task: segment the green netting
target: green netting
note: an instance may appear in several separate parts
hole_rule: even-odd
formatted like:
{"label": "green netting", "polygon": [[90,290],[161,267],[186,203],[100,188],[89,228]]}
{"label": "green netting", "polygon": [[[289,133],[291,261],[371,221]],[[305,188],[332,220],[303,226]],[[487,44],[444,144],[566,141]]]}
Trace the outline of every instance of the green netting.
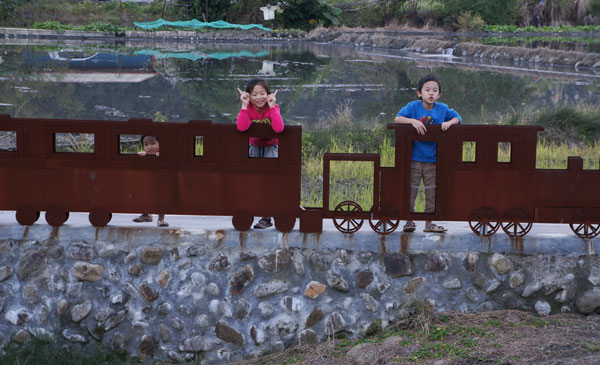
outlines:
{"label": "green netting", "polygon": [[221,20],[213,22],[202,22],[195,19],[188,21],[167,21],[162,19],[158,19],[151,22],[134,22],[135,26],[145,29],[154,29],[163,26],[168,26],[199,29],[208,27],[222,29],[237,28],[246,30],[255,28],[270,31],[271,29],[258,24],[249,24],[245,25],[237,24],[232,24]]}
{"label": "green netting", "polygon": [[233,57],[263,57],[268,56],[271,52],[265,50],[255,53],[246,51],[232,52],[218,52],[212,53],[190,52],[172,52],[166,53],[156,50],[141,50],[135,52],[136,56],[140,54],[145,55],[149,55],[153,56],[157,59],[173,58],[188,59],[193,61],[210,58],[214,59],[221,60]]}

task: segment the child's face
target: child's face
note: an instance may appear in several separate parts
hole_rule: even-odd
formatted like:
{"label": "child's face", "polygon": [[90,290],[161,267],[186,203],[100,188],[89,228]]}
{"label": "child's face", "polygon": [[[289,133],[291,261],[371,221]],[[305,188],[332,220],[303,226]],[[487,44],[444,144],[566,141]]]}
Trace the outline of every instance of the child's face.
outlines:
{"label": "child's face", "polygon": [[143,139],[143,148],[147,155],[155,155],[158,151],[159,153],[159,141],[156,140],[155,137],[151,136],[145,136]]}
{"label": "child's face", "polygon": [[253,88],[250,93],[250,101],[257,109],[261,109],[266,105],[268,96],[267,92],[263,86],[258,84],[253,87]]}
{"label": "child's face", "polygon": [[441,94],[438,83],[435,81],[429,81],[422,85],[422,89],[417,91],[417,94],[425,104],[431,105],[435,103],[439,98]]}

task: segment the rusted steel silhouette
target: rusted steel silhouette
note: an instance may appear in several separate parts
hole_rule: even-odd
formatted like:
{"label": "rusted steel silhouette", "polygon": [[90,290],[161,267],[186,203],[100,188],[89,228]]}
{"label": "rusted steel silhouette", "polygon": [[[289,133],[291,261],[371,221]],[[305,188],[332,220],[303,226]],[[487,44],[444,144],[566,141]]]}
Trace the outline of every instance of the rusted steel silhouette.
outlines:
{"label": "rusted steel silhouette", "polygon": [[[89,212],[90,223],[98,228],[110,223],[111,213],[133,213],[146,212],[171,214],[232,216],[233,227],[241,231],[249,230],[254,216],[274,216],[276,228],[284,233],[292,230],[298,217],[300,232],[321,233],[323,219],[333,219],[335,226],[343,233],[356,233],[366,219],[373,230],[381,234],[389,234],[397,228],[400,220],[467,221],[475,234],[489,236],[501,229],[512,237],[521,237],[528,233],[533,223],[568,223],[579,237],[589,239],[600,234],[600,170],[583,170],[583,160],[578,157],[569,157],[567,170],[541,170],[535,168],[537,134],[543,128],[535,126],[495,126],[461,125],[444,132],[436,125],[429,126],[426,136],[418,135],[411,126],[392,124],[387,126],[395,132],[395,167],[381,167],[379,155],[354,153],[324,154],[323,181],[323,207],[300,207],[302,131],[300,126],[287,126],[282,133],[276,134],[266,125],[254,125],[246,132],[238,132],[234,125],[213,124],[209,121],[191,121],[187,123],[153,123],[148,118],[125,121],[64,120],[13,118],[4,114],[0,118],[0,131],[14,133],[16,149],[0,151],[0,210],[16,210],[16,219],[20,224],[30,225],[36,222],[43,210],[50,226],[61,226],[68,218],[69,212]],[[329,207],[331,161],[368,161],[374,165],[373,207],[362,207],[354,201],[343,201],[335,207]],[[436,203],[434,212],[410,212],[410,170],[412,141],[437,141]],[[136,154],[122,154],[121,136],[157,135],[160,139],[160,156],[141,157]],[[250,137],[279,138],[279,159],[248,158],[248,141]],[[62,152],[57,146],[57,135],[93,135],[93,152]],[[473,159],[463,157],[468,146],[474,152]],[[498,151],[505,151],[501,159]]]}
{"label": "rusted steel silhouette", "polygon": [[[276,136],[280,139],[279,159],[257,159],[248,157],[248,138],[272,135],[268,126],[256,125],[243,134],[237,131],[235,125],[212,124],[208,121],[191,121],[187,123],[154,123],[150,120],[108,121],[91,121],[24,119],[2,116],[0,120],[0,130],[16,132],[16,151],[0,151],[1,191],[0,210],[16,210],[17,221],[24,225],[31,225],[37,220],[40,211],[46,211],[46,221],[53,226],[60,226],[68,219],[68,212],[89,212],[90,223],[98,227],[104,226],[111,220],[111,213],[134,213],[145,212],[175,214],[233,216],[233,224],[237,230],[246,230],[251,226],[253,216],[274,216],[277,229],[287,232],[293,228],[300,209],[301,127],[290,126]],[[160,138],[160,156],[144,156],[120,154],[120,135],[154,135]],[[56,152],[56,135],[63,133],[80,133],[94,136],[94,153]],[[202,156],[196,156],[195,137],[202,137]]]}

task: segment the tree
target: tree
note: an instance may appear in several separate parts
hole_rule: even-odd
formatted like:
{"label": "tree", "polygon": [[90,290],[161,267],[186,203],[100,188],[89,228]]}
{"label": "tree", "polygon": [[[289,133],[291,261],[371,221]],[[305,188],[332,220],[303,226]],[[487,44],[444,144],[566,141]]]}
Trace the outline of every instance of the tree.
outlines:
{"label": "tree", "polygon": [[192,18],[194,18],[208,22],[220,20],[225,20],[227,11],[231,6],[231,0],[178,0],[178,3],[187,7],[188,9],[188,15]]}
{"label": "tree", "polygon": [[497,0],[493,1],[485,0],[447,0],[443,2],[443,11],[446,24],[454,24],[457,20],[460,14],[468,12],[473,15],[478,15],[484,20],[486,24],[515,24],[519,11],[519,0]]}
{"label": "tree", "polygon": [[332,7],[323,0],[285,0],[281,2],[284,6],[283,19],[286,28],[293,28],[309,30],[320,24],[323,25],[339,25],[338,15],[342,12],[339,8]]}

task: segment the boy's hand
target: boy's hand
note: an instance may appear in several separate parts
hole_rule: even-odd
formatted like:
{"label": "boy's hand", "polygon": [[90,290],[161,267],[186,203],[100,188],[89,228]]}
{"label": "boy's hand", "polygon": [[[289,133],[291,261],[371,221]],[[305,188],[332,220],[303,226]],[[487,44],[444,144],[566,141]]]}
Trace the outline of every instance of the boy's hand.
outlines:
{"label": "boy's hand", "polygon": [[441,130],[444,131],[448,130],[452,125],[454,123],[451,123],[448,121],[441,123]]}
{"label": "boy's hand", "polygon": [[276,98],[277,90],[273,93],[268,95],[267,100],[268,104],[270,108],[274,107],[274,106],[276,103]]}
{"label": "boy's hand", "polygon": [[249,93],[241,90],[240,89],[238,86],[237,90],[240,95],[240,99],[242,104],[242,109],[246,109],[250,100]]}
{"label": "boy's hand", "polygon": [[146,152],[145,151],[141,151],[137,153],[139,154],[137,155],[142,156],[146,156]]}
{"label": "boy's hand", "polygon": [[421,121],[414,119],[412,121],[412,126],[417,130],[418,134],[423,135],[425,135],[427,131],[425,126]]}

